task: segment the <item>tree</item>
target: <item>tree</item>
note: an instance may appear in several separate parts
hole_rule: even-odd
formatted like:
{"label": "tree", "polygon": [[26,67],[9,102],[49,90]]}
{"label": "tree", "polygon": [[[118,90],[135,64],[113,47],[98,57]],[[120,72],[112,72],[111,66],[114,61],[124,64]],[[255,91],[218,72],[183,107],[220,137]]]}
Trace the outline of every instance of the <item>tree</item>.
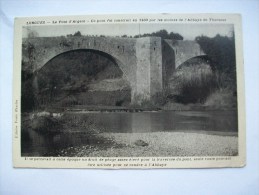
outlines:
{"label": "tree", "polygon": [[235,69],[235,45],[234,38],[232,37],[222,36],[218,34],[215,37],[211,38],[204,36],[203,35],[195,38],[195,39],[200,45],[204,52],[207,54],[211,61],[213,66],[213,69],[218,71],[223,72],[229,73]]}
{"label": "tree", "polygon": [[210,61],[210,63],[212,70],[220,75],[226,75],[226,78],[232,82],[232,84],[235,84],[236,80],[236,70],[235,41],[234,32],[232,37],[222,36],[218,34],[215,37],[211,38],[203,35],[201,36],[196,37],[195,39],[200,45],[202,49],[207,55]]}
{"label": "tree", "polygon": [[183,38],[180,34],[172,32],[169,33],[164,29],[161,30],[156,32],[151,33],[147,33],[140,35],[133,36],[135,37],[133,38],[146,37],[150,36],[157,37],[161,37],[163,39],[170,39],[179,40],[183,40]]}
{"label": "tree", "polygon": [[183,36],[181,36],[181,35],[177,33],[171,32],[169,35],[170,40],[171,39],[178,40],[183,40]]}
{"label": "tree", "polygon": [[74,33],[74,36],[82,36],[81,32],[79,31],[78,31]]}

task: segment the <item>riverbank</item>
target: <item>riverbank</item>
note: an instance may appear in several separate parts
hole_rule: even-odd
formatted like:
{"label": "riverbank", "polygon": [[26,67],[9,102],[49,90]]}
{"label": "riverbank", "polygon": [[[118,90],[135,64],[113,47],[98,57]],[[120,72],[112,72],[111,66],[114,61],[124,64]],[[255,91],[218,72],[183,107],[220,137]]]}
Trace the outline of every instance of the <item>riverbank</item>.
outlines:
{"label": "riverbank", "polygon": [[88,145],[84,146],[67,148],[59,151],[59,156],[92,157],[138,157],[161,156],[234,156],[238,154],[238,137],[234,134],[229,134],[223,135],[223,133],[215,135],[216,134],[212,134],[193,132],[152,132],[150,133],[101,133],[97,135],[99,141],[95,144],[91,146]]}

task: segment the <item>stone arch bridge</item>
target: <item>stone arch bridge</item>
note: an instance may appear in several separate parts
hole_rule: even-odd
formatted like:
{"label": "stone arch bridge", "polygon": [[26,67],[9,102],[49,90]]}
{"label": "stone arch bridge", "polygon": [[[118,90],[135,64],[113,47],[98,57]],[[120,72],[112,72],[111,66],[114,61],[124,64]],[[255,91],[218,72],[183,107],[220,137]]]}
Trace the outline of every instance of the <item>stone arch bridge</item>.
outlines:
{"label": "stone arch bridge", "polygon": [[56,56],[69,51],[82,49],[89,50],[93,52],[97,52],[101,55],[103,55],[112,60],[119,66],[123,73],[123,77],[128,81],[131,87],[131,103],[140,103],[144,100],[149,100],[153,101],[157,95],[163,91],[167,87],[168,80],[175,69],[184,62],[194,57],[205,55],[197,42],[191,41],[169,40],[158,37],[127,38],[113,37],[104,37],[74,36],[72,37],[48,37],[26,38],[23,39],[23,44],[22,59],[23,63],[28,65],[35,72],[39,71],[46,63]]}

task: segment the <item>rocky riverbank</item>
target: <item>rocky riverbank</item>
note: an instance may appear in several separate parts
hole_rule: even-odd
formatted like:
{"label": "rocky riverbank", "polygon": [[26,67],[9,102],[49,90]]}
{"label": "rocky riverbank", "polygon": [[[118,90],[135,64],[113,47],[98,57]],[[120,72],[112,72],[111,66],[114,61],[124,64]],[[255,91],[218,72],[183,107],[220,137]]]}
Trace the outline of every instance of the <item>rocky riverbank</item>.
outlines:
{"label": "rocky riverbank", "polygon": [[160,156],[233,156],[238,155],[238,137],[234,134],[225,135],[219,134],[213,134],[194,132],[154,132],[152,133],[101,133],[98,135],[99,139],[98,144],[76,147],[72,147],[59,151],[59,156],[70,156],[81,157],[85,156],[94,157],[137,157]]}

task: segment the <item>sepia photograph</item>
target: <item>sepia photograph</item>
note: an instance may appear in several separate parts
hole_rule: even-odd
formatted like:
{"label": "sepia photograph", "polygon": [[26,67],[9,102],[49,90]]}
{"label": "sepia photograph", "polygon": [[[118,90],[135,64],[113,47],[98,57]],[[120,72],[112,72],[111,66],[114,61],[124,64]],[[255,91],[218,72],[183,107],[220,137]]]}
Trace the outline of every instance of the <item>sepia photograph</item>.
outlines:
{"label": "sepia photograph", "polygon": [[[91,24],[73,24],[87,22],[83,20],[70,20],[71,24],[66,24],[68,20],[53,20],[54,25],[39,21],[28,22],[22,26],[21,49],[21,89],[20,100],[21,104],[20,149],[20,157],[211,157],[210,160],[216,160],[212,157],[239,157],[238,103],[235,34],[234,24],[228,23],[174,23],[170,22],[160,23],[141,22],[133,23],[126,23],[129,19],[113,19],[113,23]],[[187,19],[192,22],[196,19]]]}
{"label": "sepia photograph", "polygon": [[259,44],[255,44],[259,39],[259,1],[255,0],[211,0],[205,4],[204,0],[167,0],[137,1],[97,0],[93,1],[81,0],[48,1],[40,0],[0,0],[0,92],[0,194],[7,195],[98,195],[103,194],[122,195],[132,195],[207,194],[211,195],[226,194],[259,194],[259,107],[258,103],[259,89]]}

